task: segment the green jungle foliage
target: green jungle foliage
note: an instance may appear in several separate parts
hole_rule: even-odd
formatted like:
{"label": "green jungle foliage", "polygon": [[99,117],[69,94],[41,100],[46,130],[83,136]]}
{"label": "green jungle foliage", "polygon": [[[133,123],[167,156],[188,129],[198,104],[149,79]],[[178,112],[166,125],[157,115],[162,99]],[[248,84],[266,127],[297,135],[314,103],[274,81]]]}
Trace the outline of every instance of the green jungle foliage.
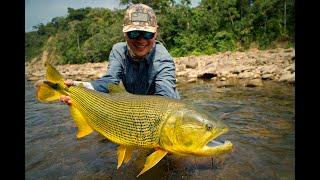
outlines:
{"label": "green jungle foliage", "polygon": [[[286,47],[294,46],[295,12],[295,4],[294,0],[202,0],[199,6],[190,8],[191,0],[180,0],[179,2],[172,0],[159,0],[155,1],[143,0],[121,0],[120,4],[125,5],[132,3],[142,2],[154,8],[158,18],[159,29],[158,40],[163,43],[174,57],[194,55],[211,54],[219,52],[239,50],[245,50],[251,47],[256,47],[262,49],[273,48],[280,44]],[[116,43],[124,40],[122,29],[123,18],[125,10],[121,9],[112,10],[105,8],[88,8],[77,9],[69,8],[67,17],[56,17],[46,24],[40,24],[34,27],[34,31],[25,33],[25,60],[27,61],[40,55],[45,48],[50,53],[54,53],[57,63],[62,64],[68,64],[106,61],[113,45]]]}

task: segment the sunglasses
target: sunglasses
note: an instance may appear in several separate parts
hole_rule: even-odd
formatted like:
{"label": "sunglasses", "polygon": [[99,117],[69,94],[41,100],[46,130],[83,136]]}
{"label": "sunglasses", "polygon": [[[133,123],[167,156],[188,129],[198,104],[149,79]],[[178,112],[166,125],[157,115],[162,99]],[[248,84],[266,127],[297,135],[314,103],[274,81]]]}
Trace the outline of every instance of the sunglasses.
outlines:
{"label": "sunglasses", "polygon": [[142,36],[145,40],[149,40],[153,38],[155,34],[155,33],[143,31],[130,31],[126,33],[128,34],[127,35],[129,39],[134,40],[135,40]]}

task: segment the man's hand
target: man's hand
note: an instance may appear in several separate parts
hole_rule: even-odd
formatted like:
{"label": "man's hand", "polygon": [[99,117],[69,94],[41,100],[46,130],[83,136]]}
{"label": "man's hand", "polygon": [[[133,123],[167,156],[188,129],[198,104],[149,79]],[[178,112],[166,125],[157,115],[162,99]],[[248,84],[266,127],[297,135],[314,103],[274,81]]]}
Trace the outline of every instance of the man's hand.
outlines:
{"label": "man's hand", "polygon": [[[67,104],[67,105],[71,105],[71,100],[69,96],[61,95],[60,97],[60,101]],[[68,79],[64,82],[67,86],[71,86],[74,85],[74,81],[70,79]]]}

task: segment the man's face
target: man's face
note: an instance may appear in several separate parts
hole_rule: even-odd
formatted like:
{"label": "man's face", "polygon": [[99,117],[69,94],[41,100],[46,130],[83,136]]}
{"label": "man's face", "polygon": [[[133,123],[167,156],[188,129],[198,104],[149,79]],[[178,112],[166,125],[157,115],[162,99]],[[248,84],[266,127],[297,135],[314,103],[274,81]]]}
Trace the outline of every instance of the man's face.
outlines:
{"label": "man's face", "polygon": [[154,38],[148,39],[144,38],[143,34],[139,34],[138,38],[132,39],[131,40],[128,36],[128,33],[125,33],[125,38],[130,48],[137,57],[144,57],[149,53],[155,42],[155,41],[157,34],[156,32],[153,37]]}

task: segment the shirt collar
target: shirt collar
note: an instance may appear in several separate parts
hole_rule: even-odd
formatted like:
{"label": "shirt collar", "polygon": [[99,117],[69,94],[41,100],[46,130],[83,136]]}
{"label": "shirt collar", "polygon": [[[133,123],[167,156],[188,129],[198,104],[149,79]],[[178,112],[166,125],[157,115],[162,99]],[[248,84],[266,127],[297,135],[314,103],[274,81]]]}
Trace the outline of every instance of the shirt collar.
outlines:
{"label": "shirt collar", "polygon": [[146,60],[147,64],[150,64],[154,58],[156,47],[156,42],[155,42],[152,48],[152,49],[146,57],[146,59],[147,61]]}

